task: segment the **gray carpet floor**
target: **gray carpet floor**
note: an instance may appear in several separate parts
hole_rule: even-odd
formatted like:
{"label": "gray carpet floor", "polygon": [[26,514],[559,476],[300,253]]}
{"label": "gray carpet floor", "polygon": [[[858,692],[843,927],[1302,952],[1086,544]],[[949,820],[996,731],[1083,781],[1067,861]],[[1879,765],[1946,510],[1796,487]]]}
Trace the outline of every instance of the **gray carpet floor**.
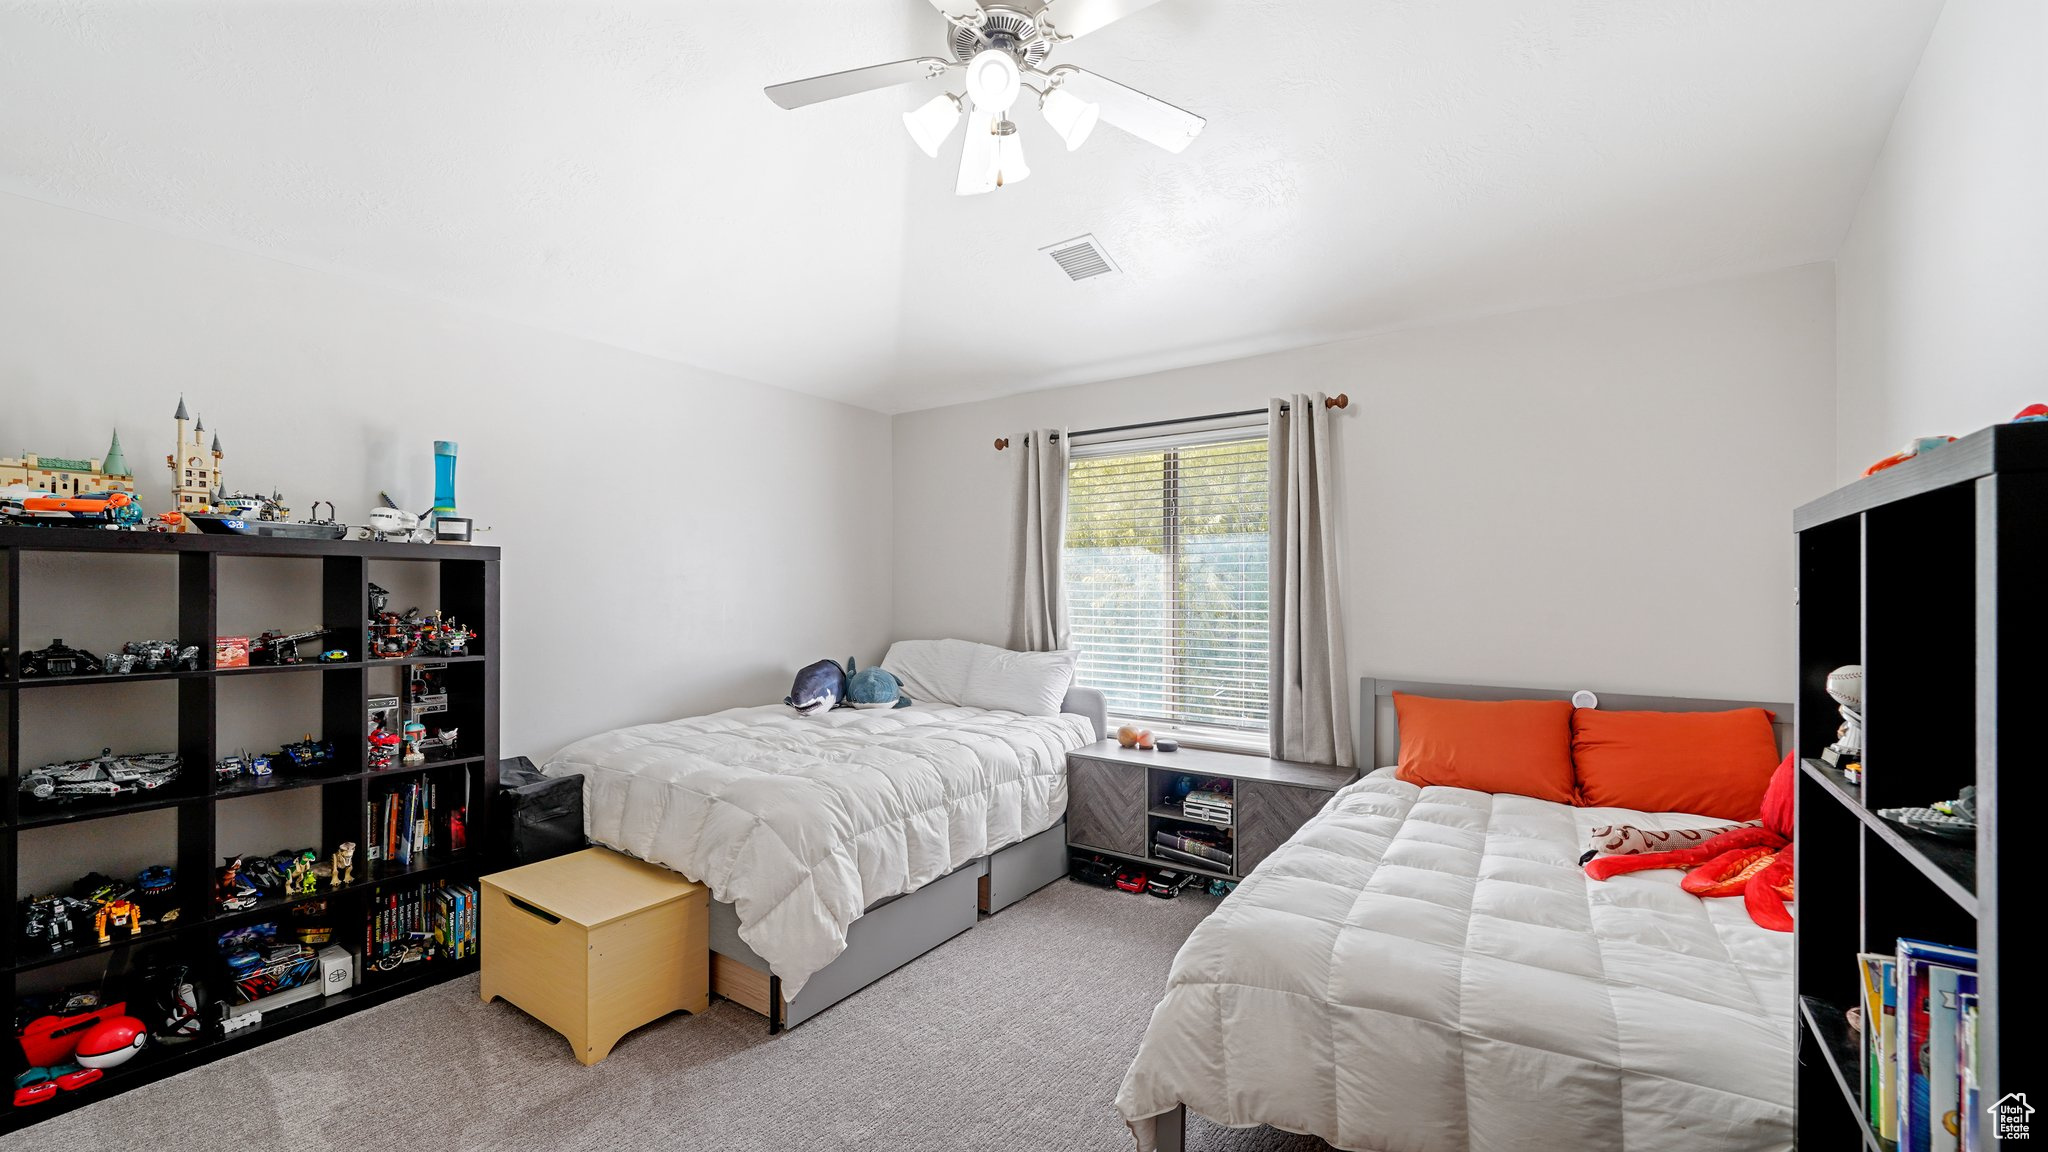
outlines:
{"label": "gray carpet floor", "polygon": [[[481,1004],[473,975],[53,1119],[0,1140],[0,1152],[144,1152],[207,1147],[241,1152],[532,1149],[619,1152],[647,1149],[1039,1150],[1125,1152],[1135,1146],[1111,1104],[1180,943],[1217,901],[1204,895],[1164,901],[1061,881],[1006,910],[796,1029],[771,1039],[761,1016],[719,1000],[703,1016],[675,1016],[631,1034],[603,1063],[584,1069],[557,1035],[505,1003]],[[1265,1130],[1231,1131],[1196,1121],[1190,1125],[1190,1147],[1218,1152],[1323,1152],[1322,1141]]]}

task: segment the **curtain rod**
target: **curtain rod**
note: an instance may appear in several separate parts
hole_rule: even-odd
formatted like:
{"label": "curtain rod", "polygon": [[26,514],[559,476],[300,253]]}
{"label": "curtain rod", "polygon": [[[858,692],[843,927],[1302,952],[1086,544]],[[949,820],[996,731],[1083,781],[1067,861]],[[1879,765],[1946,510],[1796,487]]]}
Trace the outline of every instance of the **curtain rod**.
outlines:
{"label": "curtain rod", "polygon": [[[1265,414],[1269,409],[1262,408],[1210,414],[1201,416],[1168,419],[1080,430],[1068,433],[1068,438],[1099,435],[1221,419]],[[1348,409],[1348,394],[1341,393],[1333,397],[1326,397],[1323,402],[1326,409]],[[999,451],[1005,450],[1011,442],[1008,437],[994,439],[994,448]],[[1283,413],[1288,412],[1291,406],[1283,401],[1280,408]],[[1050,434],[1053,439],[1059,439],[1061,434],[1055,431]]]}

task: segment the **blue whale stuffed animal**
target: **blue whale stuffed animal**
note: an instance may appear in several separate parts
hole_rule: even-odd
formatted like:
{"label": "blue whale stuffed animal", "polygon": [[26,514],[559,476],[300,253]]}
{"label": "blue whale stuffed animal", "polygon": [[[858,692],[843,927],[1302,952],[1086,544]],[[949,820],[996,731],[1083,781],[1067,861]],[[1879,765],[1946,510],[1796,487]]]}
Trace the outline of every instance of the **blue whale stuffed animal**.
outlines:
{"label": "blue whale stuffed animal", "polygon": [[820,660],[801,669],[795,679],[790,695],[783,702],[803,715],[835,708],[846,704],[849,672],[853,665],[851,657],[844,668],[832,660]]}
{"label": "blue whale stuffed animal", "polygon": [[893,702],[898,709],[912,703],[901,691],[901,683],[894,674],[879,668],[855,671],[855,660],[850,657],[843,667],[830,660],[821,660],[805,667],[798,673],[789,696],[783,702],[804,715],[854,704],[877,705]]}
{"label": "blue whale stuffed animal", "polygon": [[910,706],[911,700],[903,694],[901,681],[893,673],[878,667],[852,672],[853,664],[849,660],[848,702],[856,706],[877,707],[893,703],[894,708]]}

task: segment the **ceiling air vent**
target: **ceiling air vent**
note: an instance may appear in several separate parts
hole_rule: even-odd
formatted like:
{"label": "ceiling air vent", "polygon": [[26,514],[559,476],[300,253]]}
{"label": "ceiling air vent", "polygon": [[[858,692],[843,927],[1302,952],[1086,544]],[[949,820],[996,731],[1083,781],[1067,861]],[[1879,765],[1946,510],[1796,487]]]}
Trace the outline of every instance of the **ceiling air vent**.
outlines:
{"label": "ceiling air vent", "polygon": [[1071,279],[1077,281],[1118,271],[1093,235],[1084,235],[1043,248]]}

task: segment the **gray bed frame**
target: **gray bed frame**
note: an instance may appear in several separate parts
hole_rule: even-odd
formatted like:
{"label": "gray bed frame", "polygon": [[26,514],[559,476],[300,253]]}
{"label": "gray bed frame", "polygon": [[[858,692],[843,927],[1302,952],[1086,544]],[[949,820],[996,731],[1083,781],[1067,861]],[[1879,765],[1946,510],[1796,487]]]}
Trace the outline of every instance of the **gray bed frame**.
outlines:
{"label": "gray bed frame", "polygon": [[[1366,677],[1361,680],[1358,744],[1362,772],[1398,762],[1399,742],[1398,719],[1392,696],[1394,692],[1466,700],[1570,700],[1579,689],[1533,688],[1454,684]],[[1790,748],[1795,706],[1789,703],[1652,696],[1606,692],[1591,688],[1598,697],[1598,707],[1603,710],[1689,712],[1761,707],[1775,713],[1773,726],[1781,755]],[[1184,1152],[1187,1108],[1183,1105],[1157,1117],[1157,1152]]]}
{"label": "gray bed frame", "polygon": [[[743,966],[766,980],[765,1007],[771,1035],[803,1022],[975,925],[980,914],[994,914],[1067,874],[1064,817],[1052,827],[1018,843],[972,861],[910,893],[876,902],[848,927],[846,950],[807,981],[800,995],[786,1002],[767,962],[740,938],[738,914],[732,904],[714,901],[710,907],[710,943],[715,971],[733,971],[718,958]],[[1100,690],[1075,687],[1064,696],[1061,712],[1087,717],[1098,741],[1107,733],[1107,699]],[[764,1007],[714,987],[714,991],[759,1012]]]}

